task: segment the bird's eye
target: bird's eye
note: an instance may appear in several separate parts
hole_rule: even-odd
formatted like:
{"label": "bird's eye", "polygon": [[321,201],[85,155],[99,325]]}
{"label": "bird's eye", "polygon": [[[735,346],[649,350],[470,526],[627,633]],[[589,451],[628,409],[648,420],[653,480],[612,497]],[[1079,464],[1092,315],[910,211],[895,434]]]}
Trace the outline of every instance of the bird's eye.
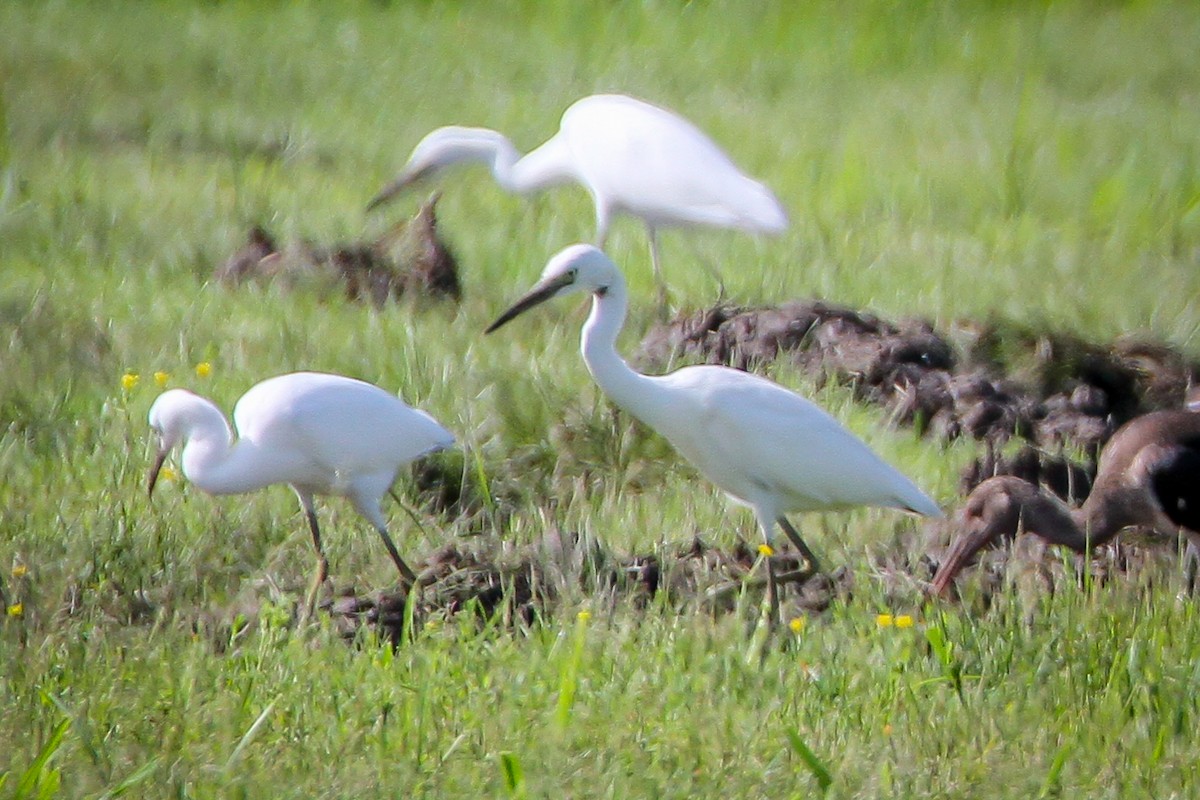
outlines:
{"label": "bird's eye", "polygon": [[571,268],[567,273],[568,278],[573,281],[577,278],[578,272],[578,268]]}

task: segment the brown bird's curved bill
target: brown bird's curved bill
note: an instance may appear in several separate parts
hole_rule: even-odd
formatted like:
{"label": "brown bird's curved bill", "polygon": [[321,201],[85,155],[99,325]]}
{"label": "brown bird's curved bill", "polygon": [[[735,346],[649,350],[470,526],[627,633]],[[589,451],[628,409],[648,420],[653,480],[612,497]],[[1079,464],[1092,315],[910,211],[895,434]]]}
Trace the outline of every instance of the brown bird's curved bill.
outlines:
{"label": "brown bird's curved bill", "polygon": [[989,527],[983,529],[965,532],[952,544],[932,581],[931,592],[934,596],[941,596],[957,574],[977,552],[983,548],[993,537],[994,533]]}
{"label": "brown bird's curved bill", "polygon": [[150,471],[148,479],[147,493],[148,497],[152,497],[160,472],[166,459],[169,454],[169,450],[163,450],[158,453]]}
{"label": "brown bird's curved bill", "polygon": [[517,316],[553,297],[561,289],[573,281],[573,276],[565,274],[555,279],[536,286],[529,292],[515,303],[485,330],[485,334],[489,334],[498,329]]}

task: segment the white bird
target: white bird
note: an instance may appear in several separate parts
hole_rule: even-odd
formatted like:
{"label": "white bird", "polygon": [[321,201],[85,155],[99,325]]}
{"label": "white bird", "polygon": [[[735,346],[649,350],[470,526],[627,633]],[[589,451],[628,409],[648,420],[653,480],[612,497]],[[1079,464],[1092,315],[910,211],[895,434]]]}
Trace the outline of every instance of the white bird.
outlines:
{"label": "white bird", "polygon": [[328,562],[322,547],[313,495],[343,495],[378,531],[401,576],[412,585],[417,578],[401,558],[389,534],[379,503],[402,467],[421,456],[453,446],[455,437],[427,413],[411,408],[399,398],[368,382],[331,374],[298,371],[264,380],[247,391],[234,406],[236,441],[223,413],[211,401],[184,389],[170,389],[159,396],[149,410],[149,423],[161,441],[149,478],[148,493],[152,495],[163,463],[176,444],[183,443],[182,470],[187,479],[207,493],[217,495],[249,492],[277,483],[288,483],[295,492],[306,515],[318,557],[317,574],[306,605],[309,610],[328,573]]}
{"label": "white bird", "polygon": [[[550,259],[538,283],[487,329],[490,333],[525,311],[554,297],[585,291],[592,294],[592,310],[582,330],[581,349],[587,368],[602,391],[618,406],[665,437],[687,460],[735,501],[752,508],[766,543],[772,543],[776,526],[782,528],[809,564],[808,576],[819,568],[815,557],[785,516],[789,513],[871,506],[896,508],[930,516],[942,516],[937,505],[904,476],[874,454],[867,445],[812,402],[770,380],[724,366],[688,366],[665,375],[647,376],[630,369],[614,347],[628,307],[626,283],[617,267],[600,249],[578,243],[565,249]],[[768,585],[773,617],[779,608],[775,576],[768,556]]]}
{"label": "white bird", "polygon": [[418,180],[459,162],[486,162],[495,180],[506,191],[523,194],[570,182],[582,185],[593,197],[596,219],[595,243],[603,249],[613,216],[621,212],[641,219],[647,229],[654,273],[665,308],[665,287],[661,275],[656,232],[662,226],[702,225],[775,235],[787,227],[787,214],[769,188],[742,173],[726,154],[694,124],[669,110],[624,95],[604,94],[581,98],[564,111],[557,134],[523,157],[505,135],[489,129],[452,126],[435,129],[417,144],[402,172],[369,203],[368,210],[381,205]]}

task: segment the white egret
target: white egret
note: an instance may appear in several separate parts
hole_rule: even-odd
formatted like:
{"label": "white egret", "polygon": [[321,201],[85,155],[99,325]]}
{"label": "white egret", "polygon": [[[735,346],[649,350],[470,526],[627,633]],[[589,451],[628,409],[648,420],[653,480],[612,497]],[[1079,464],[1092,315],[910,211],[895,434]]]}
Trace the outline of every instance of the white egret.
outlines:
{"label": "white egret", "polygon": [[508,192],[526,194],[564,183],[580,183],[591,195],[595,206],[597,246],[604,248],[613,216],[621,212],[641,219],[647,230],[654,274],[659,287],[661,306],[666,307],[656,233],[663,226],[702,225],[776,235],[787,227],[787,214],[769,188],[742,173],[722,150],[691,122],[668,110],[625,95],[603,94],[581,98],[563,112],[558,133],[523,157],[507,137],[491,129],[451,126],[435,129],[417,144],[402,172],[369,203],[368,210],[381,205],[418,180],[438,172],[443,167],[464,162],[486,162],[498,184]]}
{"label": "white egret", "polygon": [[210,401],[185,389],[170,389],[159,396],[149,411],[149,425],[160,437],[160,447],[149,476],[148,493],[152,495],[163,463],[175,445],[183,443],[182,473],[201,490],[216,495],[250,492],[280,482],[292,486],[306,515],[318,557],[317,572],[305,607],[310,610],[317,591],[328,576],[328,561],[323,551],[313,495],[343,495],[377,530],[402,577],[411,584],[417,578],[398,553],[380,508],[381,497],[389,490],[400,468],[421,456],[453,446],[454,436],[427,413],[411,408],[399,398],[368,382],[331,374],[298,371],[264,380],[247,391],[234,406],[236,441],[223,413]]}
{"label": "white egret", "polygon": [[[597,247],[579,244],[570,246],[551,258],[538,283],[488,328],[490,333],[525,311],[553,297],[584,291],[592,293],[592,310],[582,330],[581,352],[588,369],[601,390],[618,406],[660,434],[728,496],[753,510],[765,541],[772,543],[776,526],[781,527],[806,560],[809,574],[819,569],[817,559],[785,516],[789,513],[867,506],[891,507],[930,516],[942,516],[937,505],[904,476],[875,455],[868,446],[812,402],[768,379],[723,366],[688,366],[664,375],[646,376],[631,369],[615,350],[616,339],[625,319],[628,302],[626,284],[616,265]],[[773,618],[778,611],[778,598],[774,569],[767,557],[768,585]]]}

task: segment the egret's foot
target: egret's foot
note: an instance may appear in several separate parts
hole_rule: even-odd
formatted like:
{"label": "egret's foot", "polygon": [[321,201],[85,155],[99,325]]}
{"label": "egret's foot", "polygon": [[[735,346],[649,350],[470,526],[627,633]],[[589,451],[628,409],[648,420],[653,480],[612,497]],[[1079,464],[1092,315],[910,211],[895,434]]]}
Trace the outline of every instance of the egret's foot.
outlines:
{"label": "egret's foot", "polygon": [[[705,593],[705,598],[711,602],[720,601],[738,593],[744,589],[760,589],[768,587],[768,579],[764,577],[748,577],[709,588]],[[794,584],[802,585],[809,580],[822,573],[814,567],[806,566],[802,568],[776,574],[775,579],[777,584]]]}

